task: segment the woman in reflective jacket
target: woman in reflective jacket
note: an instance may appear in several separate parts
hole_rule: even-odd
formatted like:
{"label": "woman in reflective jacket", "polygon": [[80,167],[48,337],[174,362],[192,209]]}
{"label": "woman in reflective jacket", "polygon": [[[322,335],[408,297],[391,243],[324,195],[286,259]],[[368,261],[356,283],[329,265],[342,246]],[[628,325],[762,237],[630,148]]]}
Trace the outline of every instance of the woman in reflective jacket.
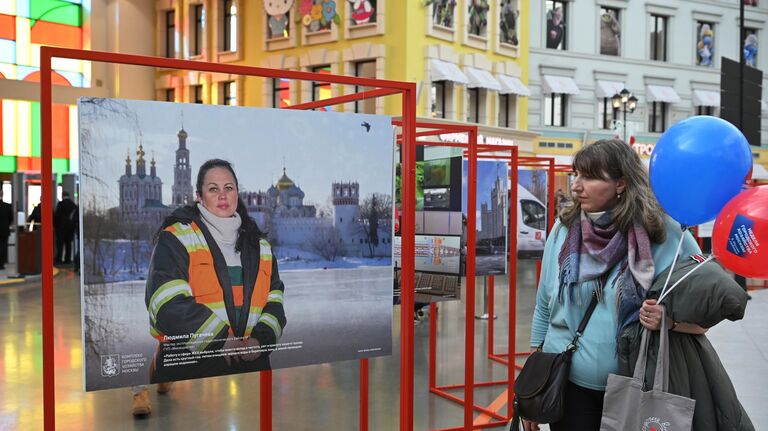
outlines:
{"label": "woman in reflective jacket", "polygon": [[196,203],[176,209],[162,224],[152,256],[146,288],[146,303],[149,314],[152,335],[160,342],[151,369],[151,382],[162,382],[266,369],[270,369],[269,354],[274,350],[286,324],[283,302],[284,289],[270,247],[253,219],[248,216],[244,203],[239,199],[237,178],[230,162],[214,159],[204,163],[197,174]]}

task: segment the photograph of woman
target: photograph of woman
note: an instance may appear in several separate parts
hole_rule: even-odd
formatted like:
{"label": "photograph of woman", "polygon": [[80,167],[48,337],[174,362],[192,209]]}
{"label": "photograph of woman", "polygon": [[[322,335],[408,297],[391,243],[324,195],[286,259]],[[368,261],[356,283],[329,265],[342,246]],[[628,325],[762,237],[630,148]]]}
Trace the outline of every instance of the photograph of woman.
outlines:
{"label": "photograph of woman", "polygon": [[231,164],[225,160],[213,159],[202,164],[197,175],[195,203],[177,208],[162,224],[152,254],[146,286],[146,304],[149,314],[152,334],[159,342],[150,372],[150,382],[155,383],[249,371],[270,369],[269,355],[280,338],[286,323],[283,301],[284,288],[268,243],[256,223],[248,214],[238,193],[239,187],[237,177]]}

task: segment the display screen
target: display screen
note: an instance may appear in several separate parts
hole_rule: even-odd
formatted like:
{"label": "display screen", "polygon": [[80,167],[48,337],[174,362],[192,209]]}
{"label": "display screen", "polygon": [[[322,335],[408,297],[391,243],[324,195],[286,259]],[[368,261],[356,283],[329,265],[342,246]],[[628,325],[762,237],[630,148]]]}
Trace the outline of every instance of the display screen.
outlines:
{"label": "display screen", "polygon": [[423,184],[425,188],[434,187],[449,186],[451,178],[451,159],[448,158],[444,159],[431,160],[424,162],[424,182]]}

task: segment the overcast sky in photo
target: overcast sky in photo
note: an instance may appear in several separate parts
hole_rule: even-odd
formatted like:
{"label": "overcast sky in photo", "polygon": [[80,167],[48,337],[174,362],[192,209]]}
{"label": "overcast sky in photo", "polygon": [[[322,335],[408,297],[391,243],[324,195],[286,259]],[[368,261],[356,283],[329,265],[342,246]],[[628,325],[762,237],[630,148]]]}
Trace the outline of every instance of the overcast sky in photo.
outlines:
{"label": "overcast sky in photo", "polygon": [[331,183],[335,181],[355,181],[359,183],[361,198],[373,193],[392,194],[393,130],[390,117],[361,114],[303,111],[112,99],[98,106],[92,103],[79,104],[81,136],[81,194],[83,199],[98,202],[98,207],[107,208],[118,206],[118,180],[125,171],[125,158],[129,154],[134,175],[138,145],[142,143],[145,154],[147,175],[150,171],[150,159],[155,158],[158,176],[163,182],[163,203],[170,204],[176,150],[178,146],[177,134],[182,126],[188,134],[186,145],[190,152],[193,188],[199,166],[208,159],[219,158],[231,161],[243,191],[265,191],[280,178],[285,163],[287,175],[305,192],[305,204],[326,204],[331,193]]}

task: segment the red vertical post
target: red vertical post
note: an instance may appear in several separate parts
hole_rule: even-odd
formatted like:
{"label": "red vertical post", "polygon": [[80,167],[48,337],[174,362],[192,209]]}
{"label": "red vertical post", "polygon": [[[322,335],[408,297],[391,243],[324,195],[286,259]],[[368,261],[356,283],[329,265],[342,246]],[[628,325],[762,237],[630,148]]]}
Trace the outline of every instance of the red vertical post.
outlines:
{"label": "red vertical post", "polygon": [[515,371],[516,335],[516,291],[517,253],[518,243],[517,230],[518,208],[517,204],[518,198],[518,147],[512,149],[510,161],[511,170],[510,171],[510,199],[509,248],[510,252],[509,261],[509,297],[508,301],[509,305],[508,313],[509,319],[508,344],[508,386],[507,390],[508,396],[508,411],[507,415],[511,418],[513,415],[513,406]]}
{"label": "red vertical post", "polygon": [[494,301],[495,297],[494,290],[494,276],[489,274],[488,278],[488,302],[487,306],[488,310],[488,355],[494,355]]}
{"label": "red vertical post", "polygon": [[429,371],[428,369],[429,391],[436,389],[436,366],[437,330],[437,323],[436,319],[437,309],[436,303],[432,302],[430,305],[430,327],[429,350]]}
{"label": "red vertical post", "polygon": [[43,402],[44,430],[49,431],[55,430],[55,383],[54,360],[54,302],[53,279],[53,235],[52,144],[52,107],[51,56],[47,47],[42,47],[40,58],[41,81],[40,85],[41,93],[41,122],[42,136],[41,159],[42,187],[41,209],[42,213],[42,257],[41,265],[42,277],[43,369]]}
{"label": "red vertical post", "polygon": [[401,272],[401,325],[400,354],[401,371],[400,378],[400,431],[413,431],[414,354],[414,324],[413,317],[415,285],[415,170],[416,166],[415,137],[416,130],[415,117],[416,106],[415,89],[415,84],[410,83],[408,89],[404,91],[402,109],[403,113],[401,153],[402,157],[402,172],[401,191],[402,195],[401,258],[402,265]]}
{"label": "red vertical post", "polygon": [[260,397],[260,431],[272,431],[272,371],[270,370],[259,371]]}
{"label": "red vertical post", "polygon": [[554,158],[550,158],[548,166],[548,203],[547,207],[548,211],[547,236],[550,232],[554,224],[556,201],[555,203],[555,175]]}
{"label": "red vertical post", "polygon": [[468,143],[469,149],[468,172],[467,223],[467,247],[466,278],[467,283],[465,317],[466,324],[465,333],[465,371],[464,402],[464,428],[471,431],[473,422],[474,388],[474,322],[476,271],[475,252],[476,236],[476,212],[477,172],[477,127],[470,129]]}
{"label": "red vertical post", "polygon": [[368,382],[369,374],[368,370],[369,364],[369,359],[360,359],[360,431],[368,431],[368,398],[369,392],[368,388],[369,380]]}

